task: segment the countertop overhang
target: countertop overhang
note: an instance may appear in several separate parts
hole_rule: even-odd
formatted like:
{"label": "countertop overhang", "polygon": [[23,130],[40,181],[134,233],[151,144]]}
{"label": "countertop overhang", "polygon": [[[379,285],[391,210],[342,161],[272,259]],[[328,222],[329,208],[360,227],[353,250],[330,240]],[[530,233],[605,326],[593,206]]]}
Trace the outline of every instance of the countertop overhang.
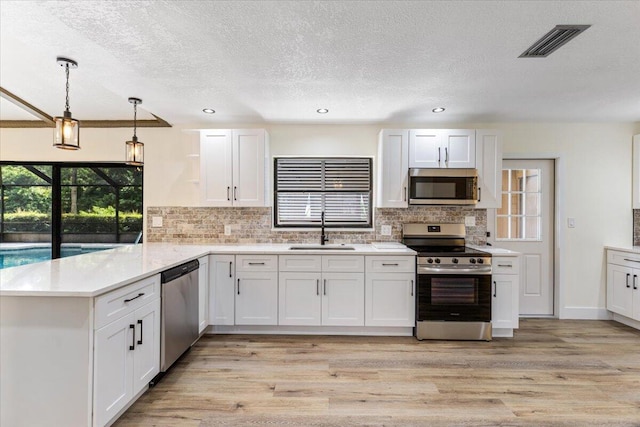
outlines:
{"label": "countertop overhang", "polygon": [[354,250],[289,250],[295,244],[279,244],[185,245],[161,243],[144,243],[100,251],[0,270],[0,296],[74,297],[95,297],[134,282],[156,274],[185,262],[211,254],[297,255],[333,255],[338,254],[342,256],[355,255],[413,255],[417,253],[409,248],[395,249],[379,249],[370,244],[353,244]]}

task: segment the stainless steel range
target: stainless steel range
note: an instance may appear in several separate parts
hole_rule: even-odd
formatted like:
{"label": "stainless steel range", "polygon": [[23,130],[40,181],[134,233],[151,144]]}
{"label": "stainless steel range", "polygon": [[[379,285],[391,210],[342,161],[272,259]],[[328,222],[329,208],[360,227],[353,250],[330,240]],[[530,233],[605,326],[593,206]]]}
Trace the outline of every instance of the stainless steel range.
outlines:
{"label": "stainless steel range", "polygon": [[464,340],[491,340],[491,254],[465,247],[465,226],[461,224],[404,224],[403,229],[403,244],[418,252],[417,269],[416,327],[415,332],[417,339]]}

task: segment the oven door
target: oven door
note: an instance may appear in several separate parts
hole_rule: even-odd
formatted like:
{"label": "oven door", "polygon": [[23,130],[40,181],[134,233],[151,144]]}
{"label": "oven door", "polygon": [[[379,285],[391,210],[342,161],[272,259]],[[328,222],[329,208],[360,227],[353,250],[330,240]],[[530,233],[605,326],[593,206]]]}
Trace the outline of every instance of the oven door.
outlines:
{"label": "oven door", "polygon": [[416,316],[418,321],[470,321],[491,322],[491,275],[485,274],[464,274],[418,274],[417,299]]}

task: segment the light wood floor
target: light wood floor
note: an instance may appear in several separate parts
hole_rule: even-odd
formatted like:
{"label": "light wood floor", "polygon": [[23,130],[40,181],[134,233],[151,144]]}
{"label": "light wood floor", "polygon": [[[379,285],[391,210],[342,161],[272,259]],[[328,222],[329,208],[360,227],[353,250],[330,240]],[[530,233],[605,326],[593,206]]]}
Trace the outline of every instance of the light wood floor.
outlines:
{"label": "light wood floor", "polygon": [[170,371],[158,385],[147,392],[115,423],[117,427],[144,426],[388,426],[640,426],[640,331],[609,321],[570,321],[525,319],[513,339],[495,339],[491,342],[418,341],[411,337],[354,337],[210,335],[203,337]]}

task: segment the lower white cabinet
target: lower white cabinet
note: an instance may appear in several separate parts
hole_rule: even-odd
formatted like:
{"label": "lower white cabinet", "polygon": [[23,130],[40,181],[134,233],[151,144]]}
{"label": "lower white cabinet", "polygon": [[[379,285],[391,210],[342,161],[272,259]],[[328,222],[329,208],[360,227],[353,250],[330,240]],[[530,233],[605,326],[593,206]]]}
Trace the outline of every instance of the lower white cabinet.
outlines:
{"label": "lower white cabinet", "polygon": [[209,271],[208,264],[209,256],[205,256],[198,259],[199,263],[198,277],[199,281],[199,333],[201,333],[205,330],[209,323],[208,308],[209,303],[208,299],[209,287]]}
{"label": "lower white cabinet", "polygon": [[415,326],[415,273],[399,272],[401,273],[379,273],[366,275],[365,292],[366,296],[365,321],[365,326],[388,326],[411,327]]}
{"label": "lower white cabinet", "polygon": [[136,395],[146,387],[159,371],[160,363],[160,297],[145,305],[97,330],[94,339],[94,364],[93,401],[94,425],[101,426],[105,425],[127,406]]}
{"label": "lower white cabinet", "polygon": [[[607,297],[606,306],[608,310],[617,315],[619,315],[637,322],[640,321],[640,253],[617,251],[609,249],[607,252]],[[638,327],[638,325],[632,323],[630,326]],[[614,320],[621,320],[619,317]]]}
{"label": "lower white cabinet", "polygon": [[211,255],[209,258],[209,309],[208,316],[210,325],[235,325],[235,255]]}
{"label": "lower white cabinet", "polygon": [[279,273],[279,325],[319,326],[322,324],[321,312],[322,308],[322,298],[321,290],[322,276],[320,272],[310,272],[284,271]]}
{"label": "lower white cabinet", "polygon": [[236,265],[235,321],[235,325],[278,325],[278,255],[236,255],[235,259]]}
{"label": "lower white cabinet", "polygon": [[494,331],[494,335],[500,335],[499,331],[495,331],[501,329],[508,330],[508,335],[512,334],[512,330],[519,327],[519,276],[519,257],[506,257],[492,256],[492,327]]}
{"label": "lower white cabinet", "polygon": [[323,272],[322,277],[323,282],[322,297],[322,325],[329,326],[364,326],[364,273],[334,273],[336,272],[326,273]]}

